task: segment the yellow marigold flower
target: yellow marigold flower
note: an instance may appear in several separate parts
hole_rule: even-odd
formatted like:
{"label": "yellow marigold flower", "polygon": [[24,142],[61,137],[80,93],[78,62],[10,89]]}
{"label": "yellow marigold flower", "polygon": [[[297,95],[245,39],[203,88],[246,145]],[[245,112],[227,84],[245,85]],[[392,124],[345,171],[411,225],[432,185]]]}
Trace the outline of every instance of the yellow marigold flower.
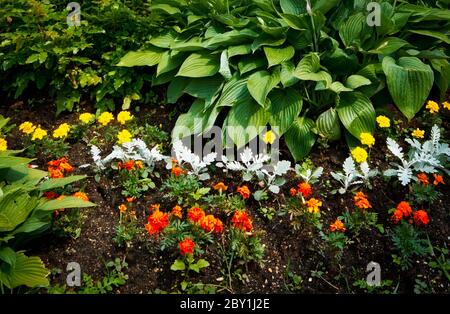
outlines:
{"label": "yellow marigold flower", "polygon": [[42,140],[44,136],[47,136],[47,131],[39,127],[37,127],[32,135],[32,140]]}
{"label": "yellow marigold flower", "polygon": [[7,142],[4,138],[0,138],[0,151],[6,151],[7,149]]}
{"label": "yellow marigold flower", "polygon": [[121,144],[129,142],[132,140],[132,134],[127,130],[123,130],[119,132],[117,136],[118,140],[118,143]]}
{"label": "yellow marigold flower", "polygon": [[372,147],[375,143],[375,138],[369,133],[361,133],[360,136],[360,140],[363,145],[367,145],[368,147]]}
{"label": "yellow marigold flower", "polygon": [[429,112],[434,114],[435,113],[439,112],[439,107],[438,103],[434,102],[436,101],[429,100],[427,103],[426,108],[427,110],[428,108]]}
{"label": "yellow marigold flower", "polygon": [[90,113],[83,113],[79,115],[79,119],[82,123],[87,124],[93,121],[94,119],[94,114]]}
{"label": "yellow marigold flower", "polygon": [[359,147],[355,147],[351,152],[352,157],[359,163],[361,163],[367,160],[368,156],[368,155],[367,151],[363,148]]}
{"label": "yellow marigold flower", "polygon": [[442,104],[445,109],[450,110],[450,103],[446,101]]}
{"label": "yellow marigold flower", "polygon": [[105,126],[109,124],[113,119],[114,121],[114,116],[109,112],[104,112],[98,117],[98,121],[101,125]]}
{"label": "yellow marigold flower", "polygon": [[273,144],[277,137],[273,131],[270,130],[266,132],[263,137],[263,141],[267,144]]}
{"label": "yellow marigold flower", "polygon": [[307,201],[308,212],[311,213],[319,213],[320,208],[322,205],[322,201],[318,200],[314,198],[312,198]]}
{"label": "yellow marigold flower", "polygon": [[416,138],[424,138],[425,132],[424,130],[420,130],[419,128],[416,128],[412,133],[411,135]]}
{"label": "yellow marigold flower", "polygon": [[130,121],[133,117],[129,111],[121,111],[117,116],[117,120],[120,124],[124,125],[127,121]]}
{"label": "yellow marigold flower", "polygon": [[19,126],[19,130],[26,134],[30,134],[33,133],[36,127],[31,122],[27,121],[25,122],[24,122]]}
{"label": "yellow marigold flower", "polygon": [[58,128],[53,131],[53,137],[56,138],[63,138],[67,136],[69,132],[71,127],[69,124],[66,123],[62,123]]}
{"label": "yellow marigold flower", "polygon": [[390,119],[387,117],[383,115],[379,115],[376,119],[377,122],[380,128],[389,128],[390,126]]}

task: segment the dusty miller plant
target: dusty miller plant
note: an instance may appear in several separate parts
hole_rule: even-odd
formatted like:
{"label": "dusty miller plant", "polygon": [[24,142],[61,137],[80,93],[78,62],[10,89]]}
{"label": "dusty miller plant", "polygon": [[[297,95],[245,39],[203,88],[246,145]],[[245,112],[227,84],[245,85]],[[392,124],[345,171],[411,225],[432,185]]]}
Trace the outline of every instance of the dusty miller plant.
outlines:
{"label": "dusty miller plant", "polygon": [[338,191],[342,194],[346,193],[350,187],[354,185],[363,184],[370,188],[371,186],[370,179],[374,177],[378,174],[378,169],[370,169],[370,168],[367,162],[364,162],[359,165],[359,169],[358,170],[352,157],[348,157],[343,164],[343,172],[331,172],[332,177],[336,180],[341,183],[342,187]]}

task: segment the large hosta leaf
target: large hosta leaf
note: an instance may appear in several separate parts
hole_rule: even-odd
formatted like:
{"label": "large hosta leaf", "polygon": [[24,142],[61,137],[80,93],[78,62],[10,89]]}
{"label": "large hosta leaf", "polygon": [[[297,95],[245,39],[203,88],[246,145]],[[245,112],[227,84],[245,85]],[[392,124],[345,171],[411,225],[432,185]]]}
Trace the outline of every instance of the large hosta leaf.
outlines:
{"label": "large hosta leaf", "polygon": [[330,141],[339,140],[341,136],[341,132],[340,121],[337,113],[334,108],[331,108],[319,115],[316,121],[316,125],[317,133],[322,137]]}
{"label": "large hosta leaf", "polygon": [[47,286],[49,283],[47,276],[49,275],[49,271],[45,267],[45,266],[40,258],[36,256],[29,257],[25,255],[21,250],[20,252],[16,252],[16,256],[14,265],[10,266],[0,269],[0,280],[7,288],[12,289],[24,285],[30,287],[30,288],[38,286]]}
{"label": "large hosta leaf", "polygon": [[141,51],[133,51],[129,52],[124,56],[121,59],[117,66],[127,67],[142,66],[153,66],[159,63],[163,54],[164,50],[159,48],[149,48],[145,50]]}
{"label": "large hosta leaf", "polygon": [[295,119],[297,118],[301,111],[303,102],[302,99],[302,95],[298,91],[293,88],[288,88],[283,90],[277,89],[273,91],[269,94],[269,98],[271,102],[269,110],[270,113],[269,122],[272,128],[277,132],[279,136],[283,135],[291,126]]}
{"label": "large hosta leaf", "polygon": [[412,119],[421,108],[428,96],[434,81],[434,75],[430,66],[423,63],[417,58],[413,57],[403,57],[399,59],[397,63],[390,57],[384,57],[382,64],[383,70],[386,76],[389,91],[395,103],[400,110],[408,119]]}
{"label": "large hosta leaf", "polygon": [[260,71],[256,72],[250,76],[247,83],[247,87],[252,97],[263,107],[267,107],[267,96],[272,89],[277,86],[280,81],[280,70],[276,70],[272,72],[274,73],[270,73],[266,71]]}
{"label": "large hosta leaf", "polygon": [[230,81],[226,82],[224,86],[221,94],[217,101],[216,106],[219,107],[231,107],[238,104],[243,103],[249,103],[252,99],[247,87],[247,79],[240,79],[236,74]]}
{"label": "large hosta leaf", "polygon": [[294,56],[295,52],[294,48],[291,46],[287,46],[289,47],[282,48],[264,47],[264,51],[269,64],[269,67],[280,64],[285,61],[289,60]]}
{"label": "large hosta leaf", "polygon": [[36,206],[37,200],[35,197],[30,197],[23,189],[19,189],[6,194],[0,200],[0,232],[12,231],[20,224],[25,221],[28,216],[35,206]]}
{"label": "large hosta leaf", "polygon": [[338,97],[338,104],[336,108],[340,119],[347,130],[354,136],[358,138],[360,137],[360,133],[365,132],[372,133],[375,129],[375,119],[376,117],[375,110],[369,98],[367,98],[364,94],[357,92],[349,92],[347,93],[341,93]]}
{"label": "large hosta leaf", "polygon": [[62,199],[58,199],[40,202],[36,208],[38,210],[48,211],[52,211],[57,209],[76,208],[80,208],[96,206],[95,204],[88,201],[82,200],[76,197],[69,196]]}
{"label": "large hosta leaf", "polygon": [[332,80],[331,76],[328,72],[321,70],[320,63],[320,59],[317,53],[312,53],[307,55],[300,61],[293,75],[302,80],[306,80],[319,82],[321,81],[325,82],[325,87],[328,88],[331,86]]}
{"label": "large hosta leaf", "polygon": [[220,56],[216,55],[201,53],[193,53],[184,61],[179,70],[176,76],[191,77],[207,77],[215,75],[218,72],[220,64],[219,60]]}
{"label": "large hosta leaf", "polygon": [[87,177],[83,175],[73,175],[75,176],[71,176],[63,178],[54,179],[50,179],[46,181],[39,186],[39,190],[44,191],[54,189],[60,187],[62,187],[66,185],[83,179]]}
{"label": "large hosta leaf", "polygon": [[286,133],[284,137],[287,145],[291,153],[296,161],[297,161],[305,157],[310,151],[316,141],[316,137],[312,130],[313,130],[315,123],[310,119],[305,117],[301,117],[296,119],[296,120],[289,130]]}
{"label": "large hosta leaf", "polygon": [[394,37],[390,37],[384,39],[375,46],[377,47],[373,49],[368,51],[368,53],[375,54],[380,54],[387,55],[391,54],[396,51],[405,46],[410,45],[408,42],[399,38]]}

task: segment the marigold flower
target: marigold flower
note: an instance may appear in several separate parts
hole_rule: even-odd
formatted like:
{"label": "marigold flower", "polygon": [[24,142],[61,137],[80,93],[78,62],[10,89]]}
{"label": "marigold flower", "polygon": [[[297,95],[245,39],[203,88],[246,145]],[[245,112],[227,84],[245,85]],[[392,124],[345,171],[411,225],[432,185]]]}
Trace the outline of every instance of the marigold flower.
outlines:
{"label": "marigold flower", "polygon": [[136,168],[139,169],[143,169],[144,165],[143,167],[143,162],[141,160],[137,160],[135,163]]}
{"label": "marigold flower", "polygon": [[302,197],[308,197],[312,192],[312,188],[310,184],[306,182],[303,182],[298,184],[298,193],[300,193],[304,196]]}
{"label": "marigold flower", "polygon": [[120,124],[124,125],[127,122],[131,120],[132,120],[133,117],[129,111],[121,111],[117,116],[117,120]]}
{"label": "marigold flower", "polygon": [[391,217],[391,221],[396,224],[402,220],[403,218],[403,214],[401,210],[395,210],[392,216]]}
{"label": "marigold flower", "polygon": [[223,225],[221,221],[213,216],[214,215],[205,215],[199,222],[199,224],[202,229],[207,232],[213,232],[211,231],[220,232],[223,230]]}
{"label": "marigold flower", "polygon": [[277,137],[273,131],[270,130],[266,132],[263,137],[263,141],[267,144],[273,144],[275,141]]}
{"label": "marigold flower", "polygon": [[176,206],[172,208],[171,212],[173,216],[178,217],[180,219],[182,219],[182,210],[181,206],[177,205]]}
{"label": "marigold flower", "polygon": [[334,223],[330,224],[330,231],[333,232],[337,231],[341,232],[345,232],[346,230],[346,229],[343,223],[340,219],[336,219],[336,221]]}
{"label": "marigold flower", "polygon": [[424,185],[425,186],[427,186],[429,184],[429,180],[428,176],[424,173],[421,173],[417,175],[417,177],[418,181]]}
{"label": "marigold flower", "polygon": [[118,208],[121,214],[126,213],[127,209],[127,206],[124,204],[120,204],[122,205],[118,206]]}
{"label": "marigold flower", "polygon": [[354,205],[361,209],[365,209],[372,208],[372,206],[367,198],[367,195],[360,191],[354,197]]}
{"label": "marigold flower", "polygon": [[149,216],[147,224],[145,224],[145,228],[151,236],[152,235],[158,233],[162,231],[168,226],[169,222],[169,215],[158,210],[156,210]]}
{"label": "marigold flower", "polygon": [[82,192],[77,192],[72,195],[72,196],[80,199],[84,201],[89,201],[89,198],[86,193]]}
{"label": "marigold flower", "polygon": [[240,210],[236,211],[235,212],[232,218],[233,227],[234,227],[241,230],[245,232],[250,232],[253,228],[252,224],[252,220],[248,217],[248,214],[244,211],[238,211]]}
{"label": "marigold flower", "polygon": [[135,197],[128,197],[126,198],[127,202],[132,203],[136,200]]}
{"label": "marigold flower", "polygon": [[217,191],[223,192],[227,190],[228,188],[229,187],[222,182],[218,182],[220,183],[215,184],[213,187],[214,190],[219,190]]}
{"label": "marigold flower", "polygon": [[150,211],[154,212],[155,211],[159,211],[160,209],[160,204],[151,204],[149,208],[150,210]]}
{"label": "marigold flower", "polygon": [[424,226],[428,224],[430,220],[429,219],[427,212],[424,210],[419,210],[415,212],[414,211],[413,218],[415,223],[419,226]]}
{"label": "marigold flower", "polygon": [[443,107],[448,110],[450,110],[450,103],[446,101],[443,103],[442,102]]}
{"label": "marigold flower", "polygon": [[359,163],[362,163],[366,161],[368,157],[368,153],[367,152],[364,148],[359,147],[355,147],[351,152],[352,157]]}
{"label": "marigold flower", "polygon": [[308,212],[311,213],[319,213],[320,209],[320,208],[322,205],[322,201],[318,200],[314,198],[312,198],[308,200],[307,203]]}
{"label": "marigold flower", "polygon": [[132,134],[127,130],[125,129],[121,131],[117,134],[118,142],[118,144],[121,144],[131,142],[132,138]]}
{"label": "marigold flower", "polygon": [[26,121],[19,126],[19,130],[23,132],[22,133],[26,134],[30,135],[29,134],[33,133],[36,127],[37,126],[34,126],[32,122]]}
{"label": "marigold flower", "polygon": [[194,223],[198,223],[205,215],[205,213],[201,208],[197,207],[192,207],[188,212],[188,219],[192,222]]}
{"label": "marigold flower", "polygon": [[50,171],[50,177],[53,178],[63,178],[64,176],[64,175],[62,171],[58,169],[53,169],[55,170]]}
{"label": "marigold flower", "polygon": [[114,116],[109,112],[103,112],[97,119],[99,123],[103,126],[105,126],[109,124],[113,119],[114,121]]}
{"label": "marigold flower", "polygon": [[400,211],[404,217],[409,217],[411,215],[412,211],[412,209],[409,203],[405,201],[402,201],[397,205],[396,210]]}
{"label": "marigold flower", "polygon": [[418,138],[424,138],[425,132],[425,131],[418,128],[416,128],[411,134],[413,137]]}
{"label": "marigold flower", "polygon": [[389,128],[390,126],[390,119],[387,117],[383,115],[379,115],[376,119],[376,121],[378,124],[380,128]]}
{"label": "marigold flower", "polygon": [[438,174],[433,174],[434,179],[433,184],[436,185],[441,184],[445,184],[444,179],[443,181],[443,176]]}
{"label": "marigold flower", "polygon": [[88,124],[93,121],[95,117],[94,114],[90,113],[83,113],[79,115],[79,119],[82,123],[87,124]]}
{"label": "marigold flower", "polygon": [[245,199],[248,199],[249,198],[251,193],[249,189],[245,184],[244,186],[238,187],[237,190],[238,193],[242,195],[241,196]]}
{"label": "marigold flower", "polygon": [[37,127],[33,133],[31,138],[33,141],[36,140],[42,140],[44,136],[47,136],[47,131],[39,127]]}
{"label": "marigold flower", "polygon": [[366,133],[364,132],[360,134],[360,140],[363,145],[367,145],[370,149],[375,143],[375,139],[370,133]]}
{"label": "marigold flower", "polygon": [[63,123],[57,127],[53,132],[53,137],[56,138],[63,138],[67,136],[71,128],[71,126],[67,123]]}
{"label": "marigold flower", "polygon": [[297,195],[297,189],[293,188],[292,187],[289,191],[289,194],[293,197]]}
{"label": "marigold flower", "polygon": [[184,174],[184,173],[183,169],[179,166],[173,166],[171,172],[173,174],[177,177],[178,177],[182,174]]}
{"label": "marigold flower", "polygon": [[215,233],[221,233],[223,231],[224,227],[223,228],[223,223],[220,219],[216,218],[216,220],[214,230]]}
{"label": "marigold flower", "polygon": [[183,255],[189,254],[193,254],[194,253],[194,249],[196,245],[194,241],[193,241],[189,238],[185,238],[184,240],[179,243],[179,245],[180,253]]}
{"label": "marigold flower", "polygon": [[7,142],[4,138],[0,138],[0,151],[5,151],[9,148],[7,148],[8,143]]}
{"label": "marigold flower", "polygon": [[427,102],[426,109],[430,110],[428,111],[433,114],[439,112],[439,106],[437,102],[430,100]]}

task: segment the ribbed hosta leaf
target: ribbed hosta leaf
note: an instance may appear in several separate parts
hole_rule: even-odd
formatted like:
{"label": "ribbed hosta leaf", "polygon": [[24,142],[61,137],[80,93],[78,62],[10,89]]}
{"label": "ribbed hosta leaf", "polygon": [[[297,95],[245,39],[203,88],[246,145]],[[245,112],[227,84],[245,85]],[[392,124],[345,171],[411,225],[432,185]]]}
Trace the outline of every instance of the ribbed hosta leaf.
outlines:
{"label": "ribbed hosta leaf", "polygon": [[378,54],[389,55],[403,47],[408,45],[410,44],[406,41],[399,38],[394,37],[384,38],[381,42],[379,42],[375,49],[369,50],[368,53],[374,54]]}
{"label": "ribbed hosta leaf", "polygon": [[371,84],[371,81],[363,76],[359,75],[352,75],[348,77],[345,83],[345,86],[349,88],[354,89],[358,88],[362,86],[369,85]]}
{"label": "ribbed hosta leaf", "polygon": [[298,91],[293,88],[289,88],[282,90],[278,89],[273,91],[269,94],[269,98],[271,102],[269,110],[270,113],[269,122],[272,128],[276,131],[279,136],[283,135],[291,126],[295,119],[297,118],[301,111],[303,102],[302,99],[302,95]]}
{"label": "ribbed hosta leaf", "polygon": [[42,286],[46,286],[50,283],[47,278],[49,272],[40,258],[36,256],[28,257],[22,252],[16,252],[16,261],[13,267],[10,268],[5,271],[0,273],[0,279],[7,287],[11,289],[24,285],[31,287]]}
{"label": "ribbed hosta leaf", "polygon": [[334,108],[331,108],[321,114],[317,119],[316,124],[317,131],[320,136],[331,141],[338,140],[341,138],[340,120],[336,111]]}
{"label": "ribbed hosta leaf", "polygon": [[296,119],[296,120],[291,127],[286,133],[284,137],[287,145],[291,153],[296,161],[297,161],[305,157],[310,151],[316,141],[316,137],[312,130],[315,124],[311,119],[305,117],[301,117]]}
{"label": "ribbed hosta leaf", "polygon": [[280,71],[275,70],[272,74],[266,71],[259,71],[255,73],[250,76],[247,83],[247,87],[249,91],[252,96],[262,107],[266,107],[267,103],[267,96],[272,89],[277,86],[280,81]]}
{"label": "ribbed hosta leaf", "polygon": [[281,82],[285,88],[293,85],[299,81],[300,80],[296,77],[294,75],[295,70],[295,66],[292,61],[286,61],[281,64],[281,69],[280,76]]}
{"label": "ribbed hosta leaf", "polygon": [[280,5],[282,9],[283,13],[298,15],[306,12],[306,8],[305,1],[299,0],[280,0]]}
{"label": "ribbed hosta leaf", "polygon": [[20,224],[25,221],[28,216],[33,209],[36,205],[37,201],[35,197],[30,197],[23,189],[19,189],[8,193],[1,198],[0,199],[0,232],[12,231]]}
{"label": "ribbed hosta leaf", "polygon": [[295,52],[294,48],[291,46],[287,46],[289,47],[282,48],[264,47],[264,51],[269,64],[269,67],[280,64],[285,61],[289,60],[294,56]]}
{"label": "ribbed hosta leaf", "polygon": [[186,57],[186,53],[175,51],[172,52],[166,51],[161,56],[159,63],[158,63],[156,75],[158,76],[164,73],[166,73],[177,68],[178,67],[182,64]]}
{"label": "ribbed hosta leaf", "polygon": [[184,61],[179,70],[176,76],[189,77],[207,77],[215,75],[219,69],[219,60],[220,56],[216,55],[207,54],[193,53]]}
{"label": "ribbed hosta leaf", "polygon": [[347,130],[354,136],[358,138],[360,137],[360,133],[365,132],[372,133],[375,129],[375,119],[376,117],[375,110],[371,102],[364,94],[357,92],[348,92],[344,93],[341,93],[338,98],[338,105],[336,108],[340,119]]}
{"label": "ribbed hosta leaf", "polygon": [[302,80],[317,81],[324,81],[326,88],[329,88],[332,82],[331,75],[327,72],[320,69],[320,59],[317,53],[312,53],[305,56],[299,63],[294,73],[296,77]]}
{"label": "ribbed hosta leaf", "polygon": [[226,82],[224,86],[221,94],[216,103],[216,106],[219,107],[227,106],[231,107],[238,104],[243,103],[250,102],[252,98],[248,90],[247,85],[247,79],[240,79],[237,75],[230,80],[230,81]]}
{"label": "ribbed hosta leaf", "polygon": [[383,70],[386,76],[389,91],[395,103],[400,110],[408,119],[412,119],[421,108],[428,96],[434,81],[434,75],[430,66],[423,63],[417,58],[413,57],[403,57],[399,59],[397,63],[390,57],[385,57],[382,62]]}
{"label": "ribbed hosta leaf", "polygon": [[127,67],[142,66],[153,66],[159,63],[164,50],[155,47],[155,48],[143,50],[144,51],[133,51],[129,52],[124,56],[121,59],[117,66]]}
{"label": "ribbed hosta leaf", "polygon": [[36,207],[37,210],[50,211],[58,209],[75,208],[82,208],[96,206],[95,204],[88,201],[85,201],[80,199],[76,197],[69,196],[62,199],[51,200],[42,202]]}

